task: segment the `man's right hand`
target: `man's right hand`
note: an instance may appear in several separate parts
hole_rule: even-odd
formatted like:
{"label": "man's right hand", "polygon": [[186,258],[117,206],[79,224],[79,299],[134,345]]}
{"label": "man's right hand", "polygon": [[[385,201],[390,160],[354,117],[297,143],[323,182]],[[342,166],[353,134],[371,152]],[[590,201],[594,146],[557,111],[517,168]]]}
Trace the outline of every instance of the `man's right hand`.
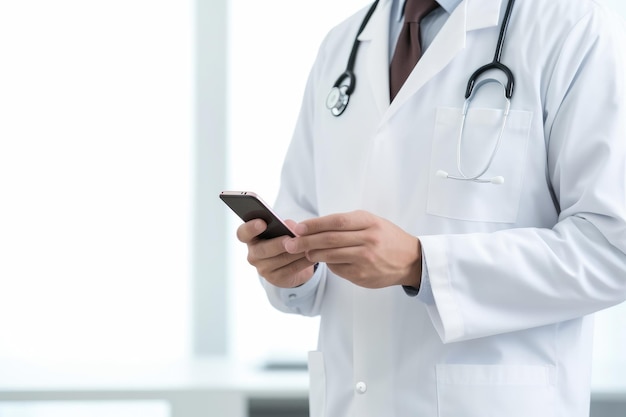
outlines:
{"label": "man's right hand", "polygon": [[[314,264],[307,259],[304,253],[290,254],[284,249],[284,240],[290,237],[284,236],[271,239],[259,239],[258,236],[268,227],[262,219],[253,219],[241,225],[237,230],[237,239],[248,246],[247,261],[257,269],[258,274],[277,287],[290,288],[302,285],[312,277]],[[289,227],[293,227],[296,223],[290,220],[285,221]]]}

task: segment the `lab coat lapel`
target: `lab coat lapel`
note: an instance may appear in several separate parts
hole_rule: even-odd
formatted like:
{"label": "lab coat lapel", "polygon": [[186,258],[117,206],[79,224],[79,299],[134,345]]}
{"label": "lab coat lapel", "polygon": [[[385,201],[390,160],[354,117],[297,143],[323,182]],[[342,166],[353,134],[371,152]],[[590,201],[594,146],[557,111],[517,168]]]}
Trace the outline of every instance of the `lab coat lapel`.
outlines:
{"label": "lab coat lapel", "polygon": [[380,115],[384,114],[389,106],[389,54],[389,23],[392,1],[390,0],[381,0],[375,12],[359,37],[362,49],[367,48],[367,53],[360,52],[366,61],[367,77],[358,78],[358,70],[356,71],[357,75],[357,84],[367,78],[367,82],[373,94],[375,103]]}
{"label": "lab coat lapel", "polygon": [[452,13],[418,63],[386,112],[381,121],[382,124],[387,120],[417,91],[426,83],[440,72],[465,46],[467,32],[474,30],[498,25],[500,16],[501,0],[464,0]]}

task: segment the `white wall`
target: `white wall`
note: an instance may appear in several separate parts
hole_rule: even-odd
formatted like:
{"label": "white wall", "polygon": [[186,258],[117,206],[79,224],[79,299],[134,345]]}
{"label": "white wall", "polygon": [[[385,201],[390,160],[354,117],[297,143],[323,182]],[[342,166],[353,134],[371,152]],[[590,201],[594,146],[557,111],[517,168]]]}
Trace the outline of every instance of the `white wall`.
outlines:
{"label": "white wall", "polygon": [[0,357],[32,361],[150,359],[177,358],[190,354],[190,279],[193,119],[193,3],[179,0],[119,0],[97,1],[67,0],[0,0]]}

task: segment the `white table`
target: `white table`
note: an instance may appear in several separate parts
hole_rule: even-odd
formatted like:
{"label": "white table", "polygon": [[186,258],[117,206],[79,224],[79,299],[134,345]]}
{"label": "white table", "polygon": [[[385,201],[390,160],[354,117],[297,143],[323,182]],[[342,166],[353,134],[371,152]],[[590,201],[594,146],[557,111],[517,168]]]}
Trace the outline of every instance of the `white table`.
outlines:
{"label": "white table", "polygon": [[178,363],[157,364],[151,363],[109,363],[40,365],[0,361],[0,401],[80,401],[161,400],[170,403],[171,417],[247,417],[249,401],[254,400],[288,400],[293,399],[306,400],[308,393],[308,377],[305,371],[268,371],[250,366],[242,366],[224,358],[191,360]]}

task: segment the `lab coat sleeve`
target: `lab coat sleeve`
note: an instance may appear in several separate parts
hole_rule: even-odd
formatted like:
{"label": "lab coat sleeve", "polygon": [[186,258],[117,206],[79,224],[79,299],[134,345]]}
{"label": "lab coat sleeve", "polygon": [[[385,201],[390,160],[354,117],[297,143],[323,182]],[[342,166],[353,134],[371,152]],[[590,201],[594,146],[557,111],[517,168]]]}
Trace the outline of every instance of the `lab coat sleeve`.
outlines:
{"label": "lab coat sleeve", "polygon": [[298,314],[308,316],[315,316],[319,314],[321,299],[318,295],[323,293],[325,284],[325,266],[321,263],[312,278],[301,286],[294,288],[284,288],[276,287],[261,277],[262,284],[268,295],[268,299],[273,306],[280,311],[287,313]]}
{"label": "lab coat sleeve", "polygon": [[435,303],[426,305],[433,323],[444,342],[460,341],[546,325],[581,317],[622,302],[626,297],[626,70],[623,60],[624,38],[622,27],[617,30],[594,13],[579,22],[564,45],[555,69],[560,75],[551,77],[545,98],[543,113],[548,156],[547,165],[548,174],[560,212],[558,221],[553,228],[518,228],[489,233],[425,236],[421,238]]}

